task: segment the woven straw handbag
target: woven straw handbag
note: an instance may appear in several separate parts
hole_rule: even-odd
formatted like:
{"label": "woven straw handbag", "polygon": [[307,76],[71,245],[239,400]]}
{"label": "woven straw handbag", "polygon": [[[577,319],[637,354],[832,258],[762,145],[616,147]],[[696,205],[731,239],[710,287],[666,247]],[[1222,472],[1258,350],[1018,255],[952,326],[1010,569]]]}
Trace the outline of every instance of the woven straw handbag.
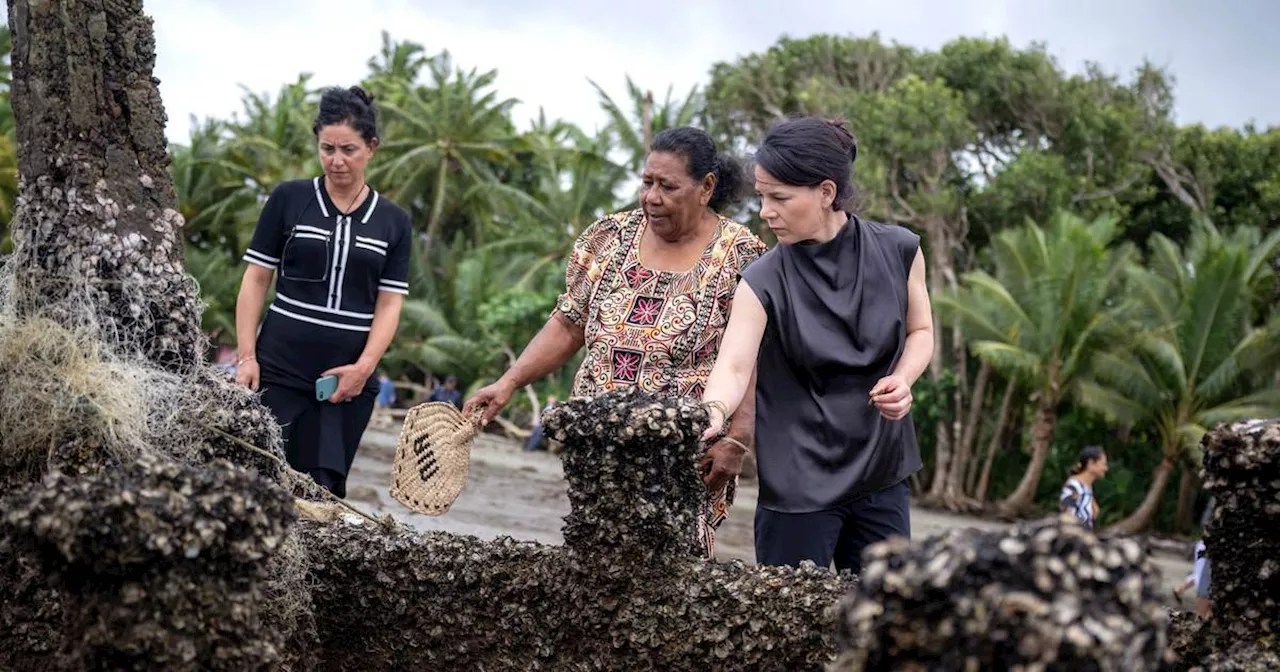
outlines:
{"label": "woven straw handbag", "polygon": [[430,402],[415,406],[408,412],[402,429],[393,464],[390,494],[411,511],[436,516],[446,513],[461,492],[467,479],[472,442],[479,431],[479,419],[465,417],[452,403]]}

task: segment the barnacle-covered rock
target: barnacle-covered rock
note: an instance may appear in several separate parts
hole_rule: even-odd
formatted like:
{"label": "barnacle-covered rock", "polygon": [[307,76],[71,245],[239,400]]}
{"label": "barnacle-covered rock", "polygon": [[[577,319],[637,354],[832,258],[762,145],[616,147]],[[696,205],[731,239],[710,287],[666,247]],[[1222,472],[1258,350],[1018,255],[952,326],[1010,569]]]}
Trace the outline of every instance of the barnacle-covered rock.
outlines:
{"label": "barnacle-covered rock", "polygon": [[926,669],[969,670],[1024,669],[1154,671],[1162,662],[1166,649],[1167,617],[1157,596],[1159,577],[1140,544],[1132,539],[1099,540],[1091,531],[1065,518],[1022,525],[1010,533],[960,529],[916,544],[896,538],[867,549],[860,589],[840,607],[841,657],[832,670]]}
{"label": "barnacle-covered rock", "polygon": [[[94,475],[73,477],[55,471],[39,486],[31,486],[6,497],[0,527],[0,562],[6,585],[6,622],[15,613],[33,616],[26,630],[0,634],[0,649],[23,652],[21,668],[108,669],[266,669],[280,658],[279,634],[261,627],[262,583],[269,558],[279,549],[293,520],[292,498],[277,485],[222,460],[200,469],[145,455],[136,462]],[[30,658],[43,652],[30,642],[34,628],[46,627],[52,616],[60,617],[58,637],[47,642],[45,667]],[[32,605],[24,598],[45,600]]]}

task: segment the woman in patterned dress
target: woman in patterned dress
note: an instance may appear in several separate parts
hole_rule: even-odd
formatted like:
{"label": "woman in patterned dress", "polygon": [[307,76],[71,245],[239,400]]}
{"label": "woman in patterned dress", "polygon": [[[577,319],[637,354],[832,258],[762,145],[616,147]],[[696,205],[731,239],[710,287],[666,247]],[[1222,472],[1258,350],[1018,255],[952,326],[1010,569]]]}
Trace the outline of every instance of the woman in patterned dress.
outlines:
{"label": "woman in patterned dress", "polygon": [[[588,227],[575,242],[566,271],[566,288],[553,315],[501,379],[477,392],[465,405],[465,413],[481,407],[486,424],[508,403],[514,391],[560,368],[585,345],[585,357],[574,379],[573,396],[594,396],[630,385],[655,395],[700,399],[727,321],[733,294],[745,267],[766,251],[763,243],[745,227],[717,214],[740,199],[746,187],[745,169],[734,159],[718,152],[712,139],[702,130],[686,127],[666,130],[655,137],[643,171],[639,209],[606,216]],[[754,441],[754,411],[746,404],[734,414],[725,437],[711,444],[700,464],[709,494],[694,539],[701,553],[711,557],[715,529],[725,517],[745,451]]]}

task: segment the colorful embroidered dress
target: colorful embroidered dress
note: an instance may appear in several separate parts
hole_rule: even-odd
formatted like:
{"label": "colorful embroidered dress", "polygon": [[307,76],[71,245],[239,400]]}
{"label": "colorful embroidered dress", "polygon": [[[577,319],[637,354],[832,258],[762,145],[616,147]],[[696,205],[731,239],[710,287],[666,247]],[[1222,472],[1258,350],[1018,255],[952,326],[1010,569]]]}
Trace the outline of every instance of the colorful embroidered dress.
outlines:
{"label": "colorful embroidered dress", "polygon": [[[572,386],[574,396],[595,396],[622,386],[635,386],[654,395],[700,399],[727,322],[733,294],[746,266],[763,254],[767,247],[748,228],[721,217],[717,232],[691,270],[683,272],[656,271],[645,266],[640,258],[640,243],[646,224],[641,209],[603,217],[587,229],[576,241],[566,271],[566,293],[561,296],[556,309],[585,330],[585,356]],[[714,542],[714,529],[724,520],[732,493],[723,491],[709,496],[697,534],[697,544],[710,557]]]}

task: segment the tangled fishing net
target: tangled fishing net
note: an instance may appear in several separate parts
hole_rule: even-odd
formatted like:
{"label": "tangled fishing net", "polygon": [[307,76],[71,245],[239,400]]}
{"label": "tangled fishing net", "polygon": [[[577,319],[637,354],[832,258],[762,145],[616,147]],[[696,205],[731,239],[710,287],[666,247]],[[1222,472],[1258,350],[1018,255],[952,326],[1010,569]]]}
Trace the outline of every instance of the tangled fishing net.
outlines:
{"label": "tangled fishing net", "polygon": [[[108,283],[112,291],[103,293],[90,279],[78,284],[58,284],[58,293],[46,305],[19,299],[18,262],[24,249],[22,245],[0,269],[0,379],[5,381],[6,393],[0,396],[0,487],[10,490],[37,482],[51,470],[64,475],[92,476],[127,469],[139,459],[161,459],[200,469],[220,459],[249,469],[283,492],[320,499],[319,485],[284,468],[279,427],[254,394],[235,384],[228,374],[204,364],[165,368],[157,350],[172,351],[186,340],[165,340],[164,334],[173,330],[172,314],[175,292],[196,297],[195,282],[177,267],[126,266],[113,273],[130,279]],[[263,623],[288,637],[308,627],[310,612],[305,550],[302,541],[289,535],[269,554],[261,592],[265,597]],[[121,328],[103,301],[120,302],[130,316],[127,328]],[[44,591],[46,610],[60,600],[56,591]],[[24,267],[28,285],[41,271]],[[31,560],[7,559],[31,570]],[[108,268],[106,260],[96,259],[93,270]],[[157,272],[170,277],[153,279]]]}

